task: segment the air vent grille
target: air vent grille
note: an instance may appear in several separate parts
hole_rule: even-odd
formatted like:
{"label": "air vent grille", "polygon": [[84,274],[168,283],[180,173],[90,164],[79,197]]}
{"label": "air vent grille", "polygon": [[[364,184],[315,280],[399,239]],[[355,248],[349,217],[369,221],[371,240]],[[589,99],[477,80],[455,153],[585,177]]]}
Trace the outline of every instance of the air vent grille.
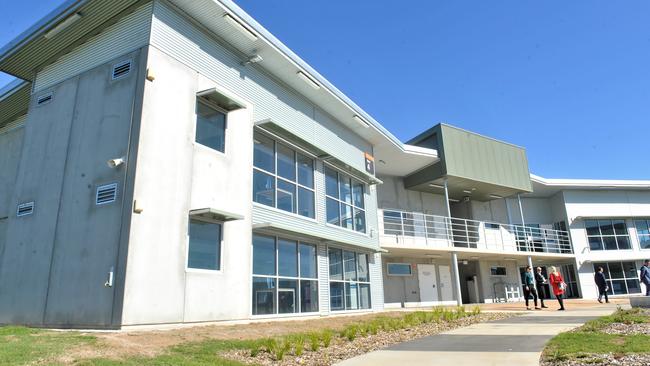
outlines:
{"label": "air vent grille", "polygon": [[126,76],[130,73],[132,64],[132,60],[126,60],[114,65],[112,71],[112,79],[114,80],[122,78]]}
{"label": "air vent grille", "polygon": [[34,210],[34,203],[33,201],[31,202],[23,203],[18,205],[17,208],[16,216],[19,217],[27,216],[33,214]]}
{"label": "air vent grille", "polygon": [[104,185],[97,187],[96,196],[96,205],[103,205],[111,203],[116,201],[117,194],[117,190],[118,186],[116,182],[111,184]]}
{"label": "air vent grille", "polygon": [[37,101],[37,105],[40,105],[38,106],[45,104],[49,102],[53,99],[53,92],[52,94],[51,92],[46,94],[38,96]]}

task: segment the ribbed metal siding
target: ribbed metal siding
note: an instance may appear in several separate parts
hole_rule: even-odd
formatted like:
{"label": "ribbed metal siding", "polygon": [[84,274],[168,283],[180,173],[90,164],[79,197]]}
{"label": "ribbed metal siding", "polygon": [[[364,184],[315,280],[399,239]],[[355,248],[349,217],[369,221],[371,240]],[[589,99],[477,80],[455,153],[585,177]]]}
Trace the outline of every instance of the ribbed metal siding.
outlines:
{"label": "ribbed metal siding", "polygon": [[371,281],[371,296],[372,306],[373,310],[378,311],[383,310],[384,306],[384,296],[383,281],[381,255],[380,253],[376,253],[372,254],[369,254],[369,270]]}
{"label": "ribbed metal siding", "polygon": [[352,167],[364,172],[364,150],[369,150],[370,145],[352,137],[347,142],[336,135],[342,127],[321,113],[317,113],[317,109],[304,98],[252,66],[243,68],[240,64],[242,60],[163,3],[156,1],[154,5],[154,13],[151,37],[151,44],[238,95],[254,104],[253,121],[271,119],[294,134],[326,151],[338,159],[346,162]]}
{"label": "ribbed metal siding", "polygon": [[24,127],[25,122],[27,118],[27,117],[26,113],[25,115],[19,117],[0,128],[0,134],[3,134],[18,128]]}
{"label": "ribbed metal siding", "polygon": [[319,291],[320,313],[323,315],[328,315],[330,312],[329,287],[329,264],[328,257],[327,246],[321,243],[318,247],[318,259],[319,287]]}
{"label": "ribbed metal siding", "polygon": [[147,45],[149,41],[153,5],[150,3],[143,6],[120,20],[89,40],[45,67],[37,73],[34,84],[34,91],[38,91],[58,83],[71,77],[105,63],[117,57]]}

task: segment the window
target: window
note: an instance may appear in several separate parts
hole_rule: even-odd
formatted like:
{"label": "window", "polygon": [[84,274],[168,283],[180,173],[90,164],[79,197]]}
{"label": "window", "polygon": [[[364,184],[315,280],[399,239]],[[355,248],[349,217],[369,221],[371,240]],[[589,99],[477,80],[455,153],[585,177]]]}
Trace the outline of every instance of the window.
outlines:
{"label": "window", "polygon": [[252,312],[255,315],[318,312],[318,288],[316,247],[313,245],[286,239],[268,236],[253,235],[253,285]]}
{"label": "window", "polygon": [[387,274],[390,276],[410,276],[412,275],[412,271],[411,266],[409,263],[387,263]]}
{"label": "window", "polygon": [[220,270],[221,252],[222,224],[207,222],[194,219],[190,219],[189,224],[189,233],[188,268],[211,270]]}
{"label": "window", "polygon": [[593,264],[595,273],[599,267],[602,267],[609,288],[608,290],[608,294],[617,295],[641,293],[641,290],[638,273],[635,262],[602,262]]}
{"label": "window", "polygon": [[365,186],[362,182],[358,181],[325,165],[326,193],[326,214],[328,223],[346,228],[352,230],[365,233],[366,229],[364,197]]}
{"label": "window", "polygon": [[640,246],[641,249],[650,249],[650,220],[643,219],[641,220],[636,220],[635,223]]}
{"label": "window", "polygon": [[506,267],[498,266],[493,266],[490,268],[490,272],[491,276],[506,276],[507,274]]}
{"label": "window", "polygon": [[328,252],[330,273],[329,285],[330,289],[330,307],[332,311],[345,310],[370,309],[371,305],[370,283],[367,254],[360,253],[334,248],[330,248]]}
{"label": "window", "polygon": [[585,226],[590,248],[592,250],[620,250],[631,249],[630,240],[626,225],[625,220],[621,219],[594,219],[592,220],[585,220]]}
{"label": "window", "polygon": [[200,144],[210,148],[221,152],[225,151],[226,114],[221,112],[218,108],[199,98],[196,104],[196,130],[195,141]]}
{"label": "window", "polygon": [[310,218],[315,218],[314,163],[313,159],[280,142],[277,142],[263,134],[256,133],[254,139],[253,201],[259,203]]}

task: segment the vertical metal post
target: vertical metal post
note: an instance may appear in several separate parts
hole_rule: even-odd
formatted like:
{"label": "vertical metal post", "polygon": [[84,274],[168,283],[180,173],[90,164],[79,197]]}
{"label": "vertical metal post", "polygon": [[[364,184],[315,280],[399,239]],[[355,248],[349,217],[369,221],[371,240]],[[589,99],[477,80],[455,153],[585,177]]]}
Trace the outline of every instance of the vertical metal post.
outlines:
{"label": "vertical metal post", "polygon": [[524,234],[524,242],[526,246],[529,252],[531,248],[528,247],[528,242],[527,238],[525,221],[524,217],[523,208],[521,201],[520,194],[517,194],[518,205],[521,219],[521,223],[523,228]]}
{"label": "vertical metal post", "polygon": [[447,222],[448,228],[447,235],[450,246],[454,246],[453,229],[453,222],[451,218],[451,213],[449,201],[448,182],[449,181],[445,178],[443,182],[444,182],[445,203],[447,214]]}
{"label": "vertical metal post", "polygon": [[530,268],[533,269],[533,274],[534,272],[533,264],[532,259],[532,257],[530,256],[527,257],[528,266],[532,267]]}
{"label": "vertical metal post", "polygon": [[460,307],[462,304],[462,296],[460,279],[458,265],[458,261],[457,252],[452,252],[451,255],[452,275],[454,283],[454,287],[457,295],[457,303]]}

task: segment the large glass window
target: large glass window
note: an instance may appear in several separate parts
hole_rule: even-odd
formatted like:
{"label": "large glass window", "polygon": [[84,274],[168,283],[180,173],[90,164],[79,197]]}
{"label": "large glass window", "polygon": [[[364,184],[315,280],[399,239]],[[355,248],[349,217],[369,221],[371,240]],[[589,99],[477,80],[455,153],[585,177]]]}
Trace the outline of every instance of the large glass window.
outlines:
{"label": "large glass window", "polygon": [[254,315],[314,312],[318,312],[318,296],[317,261],[316,246],[287,239],[261,235],[253,235],[253,283],[252,311]]}
{"label": "large glass window", "polygon": [[625,222],[623,219],[593,219],[591,220],[585,220],[585,226],[589,245],[591,250],[620,250],[631,249],[631,245],[629,236]]}
{"label": "large glass window", "polygon": [[226,114],[199,98],[196,104],[196,113],[197,117],[196,122],[196,130],[195,141],[200,144],[224,153],[225,146]]}
{"label": "large glass window", "polygon": [[371,305],[370,288],[370,283],[367,254],[344,250],[336,248],[330,248],[328,252],[330,273],[330,306],[332,311],[343,310],[370,309]]}
{"label": "large glass window", "polygon": [[255,133],[254,142],[253,201],[310,218],[315,218],[314,165],[313,159],[280,142],[274,140],[260,133]]}
{"label": "large glass window", "polygon": [[593,264],[595,273],[599,267],[602,267],[609,288],[608,293],[612,295],[620,295],[641,293],[641,288],[638,273],[635,262],[602,262]]}
{"label": "large glass window", "polygon": [[326,188],[326,214],[328,223],[356,231],[365,233],[366,229],[366,224],[364,194],[365,188],[364,184],[332,168],[325,166]]}
{"label": "large glass window", "polygon": [[188,268],[212,270],[220,270],[221,245],[221,237],[222,225],[218,223],[207,222],[193,219],[190,219],[189,224]]}
{"label": "large glass window", "polygon": [[635,225],[640,246],[641,249],[650,249],[650,220],[646,219],[639,220],[635,220]]}

